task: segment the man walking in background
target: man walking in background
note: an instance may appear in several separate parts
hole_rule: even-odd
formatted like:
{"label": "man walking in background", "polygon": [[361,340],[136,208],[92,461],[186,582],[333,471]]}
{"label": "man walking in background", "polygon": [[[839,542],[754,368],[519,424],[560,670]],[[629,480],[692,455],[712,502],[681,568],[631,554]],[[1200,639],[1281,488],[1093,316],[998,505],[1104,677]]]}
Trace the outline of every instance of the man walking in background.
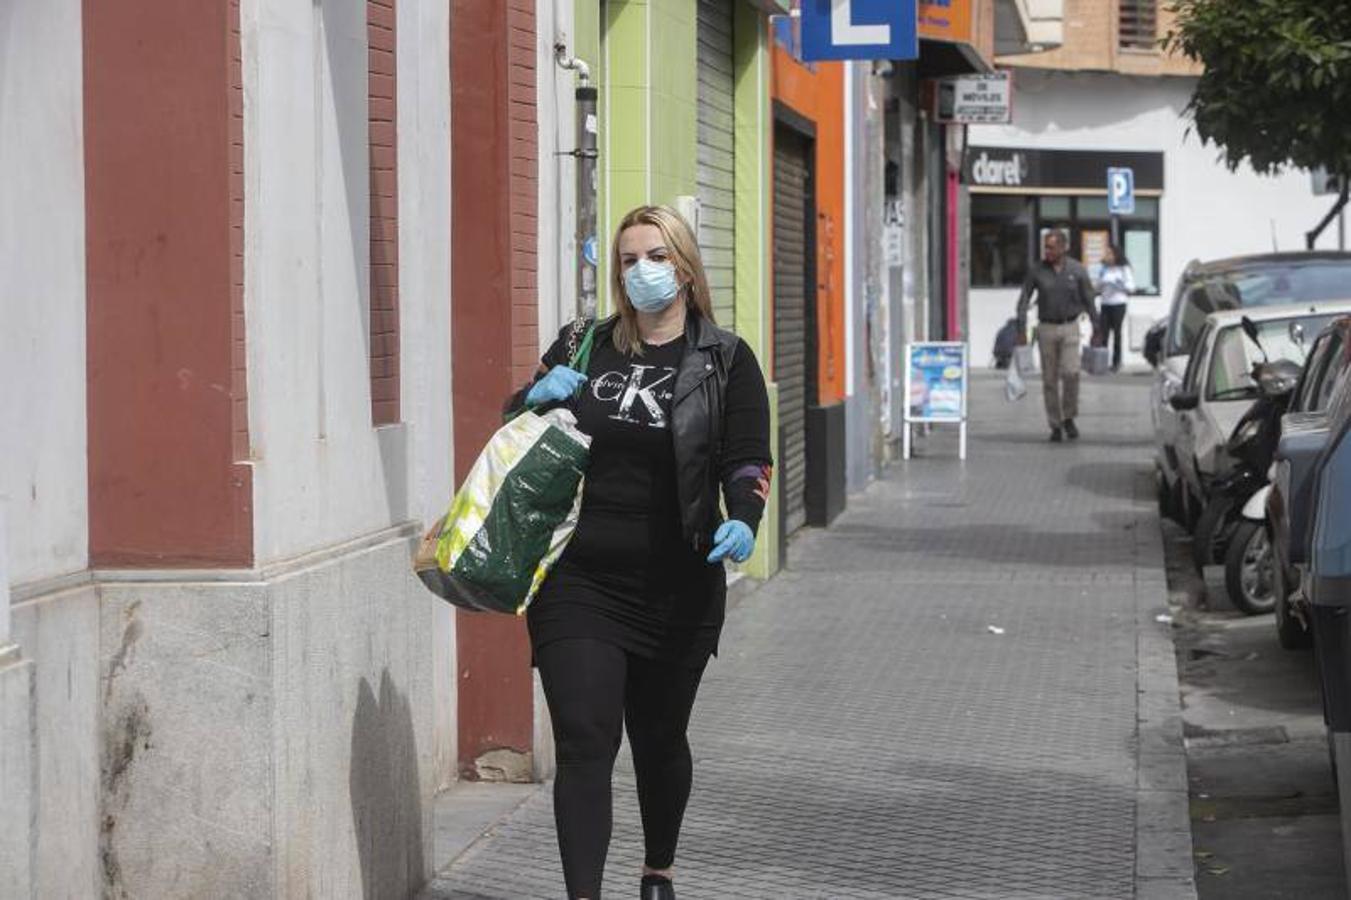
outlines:
{"label": "man walking in background", "polygon": [[1075,421],[1078,411],[1081,342],[1078,318],[1086,313],[1098,331],[1092,280],[1081,263],[1067,255],[1067,239],[1062,231],[1052,230],[1044,237],[1042,261],[1030,270],[1024,282],[1017,306],[1017,317],[1020,341],[1025,342],[1028,306],[1035,292],[1039,318],[1038,339],[1043,377],[1043,393],[1052,442],[1078,439],[1079,433]]}

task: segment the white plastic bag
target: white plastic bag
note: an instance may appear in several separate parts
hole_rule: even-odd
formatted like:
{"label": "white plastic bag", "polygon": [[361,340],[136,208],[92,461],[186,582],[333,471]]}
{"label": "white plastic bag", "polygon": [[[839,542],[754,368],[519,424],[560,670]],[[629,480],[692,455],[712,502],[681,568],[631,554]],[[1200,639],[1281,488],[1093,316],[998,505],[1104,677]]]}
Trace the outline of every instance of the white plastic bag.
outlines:
{"label": "white plastic bag", "polygon": [[1032,347],[1028,344],[1015,347],[1006,378],[1005,389],[1006,399],[1010,402],[1015,402],[1023,398],[1027,392],[1025,376],[1032,372],[1035,364]]}

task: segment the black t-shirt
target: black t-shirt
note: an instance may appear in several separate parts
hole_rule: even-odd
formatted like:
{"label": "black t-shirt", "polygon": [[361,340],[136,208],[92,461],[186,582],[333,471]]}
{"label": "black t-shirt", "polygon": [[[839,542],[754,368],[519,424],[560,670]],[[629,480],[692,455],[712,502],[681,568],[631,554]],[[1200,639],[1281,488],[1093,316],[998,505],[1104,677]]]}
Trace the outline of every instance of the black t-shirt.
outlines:
{"label": "black t-shirt", "polygon": [[[642,355],[629,355],[612,345],[612,328],[599,328],[582,392],[567,405],[577,414],[580,428],[593,437],[578,526],[565,552],[550,572],[527,615],[533,648],[564,638],[600,638],[641,656],[700,666],[716,649],[725,609],[725,571],[722,564],[709,564],[684,535],[670,422],[677,372],[688,350],[688,334],[659,347],[645,344]],[[768,399],[762,373],[750,347],[739,340],[729,370],[723,398],[723,439],[713,464],[728,516],[756,530],[767,500],[771,465]],[[569,359],[569,325],[545,354],[535,379]],[[506,412],[522,409],[529,384],[507,401]]]}
{"label": "black t-shirt", "polygon": [[595,349],[590,366],[590,376],[575,404],[579,428],[592,437],[590,461],[584,486],[581,519],[563,558],[595,571],[632,579],[641,572],[669,566],[682,542],[670,418],[676,374],[686,346],[684,337],[660,346],[645,345],[642,357],[627,357],[607,341]]}
{"label": "black t-shirt", "polygon": [[670,419],[677,371],[687,346],[684,336],[660,346],[645,345],[642,356],[625,355],[609,341],[598,341],[590,360],[588,380],[574,404],[580,429],[593,438],[579,521],[571,541],[529,609],[528,622],[534,647],[566,637],[601,637],[642,656],[699,663],[715,650],[723,613],[723,566],[710,564],[683,539]]}

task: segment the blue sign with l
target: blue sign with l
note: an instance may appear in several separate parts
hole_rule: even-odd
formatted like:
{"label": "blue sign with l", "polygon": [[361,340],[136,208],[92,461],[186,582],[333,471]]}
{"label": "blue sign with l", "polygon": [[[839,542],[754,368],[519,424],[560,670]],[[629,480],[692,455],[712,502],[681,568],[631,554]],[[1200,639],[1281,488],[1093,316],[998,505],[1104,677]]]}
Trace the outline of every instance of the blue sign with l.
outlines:
{"label": "blue sign with l", "polygon": [[800,13],[803,60],[901,60],[918,58],[917,0],[802,0]]}
{"label": "blue sign with l", "polygon": [[1108,210],[1110,215],[1133,215],[1135,208],[1134,181],[1133,168],[1116,168],[1108,168],[1107,182],[1108,200]]}

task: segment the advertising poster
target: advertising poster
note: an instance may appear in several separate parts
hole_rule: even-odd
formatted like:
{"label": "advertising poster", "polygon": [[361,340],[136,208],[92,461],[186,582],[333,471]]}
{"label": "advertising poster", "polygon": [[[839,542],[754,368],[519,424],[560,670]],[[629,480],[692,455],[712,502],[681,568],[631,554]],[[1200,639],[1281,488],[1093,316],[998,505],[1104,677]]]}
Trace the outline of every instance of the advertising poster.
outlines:
{"label": "advertising poster", "polygon": [[966,413],[967,361],[966,344],[954,342],[911,343],[907,348],[908,398],[908,419],[913,422],[936,421],[963,422]]}

